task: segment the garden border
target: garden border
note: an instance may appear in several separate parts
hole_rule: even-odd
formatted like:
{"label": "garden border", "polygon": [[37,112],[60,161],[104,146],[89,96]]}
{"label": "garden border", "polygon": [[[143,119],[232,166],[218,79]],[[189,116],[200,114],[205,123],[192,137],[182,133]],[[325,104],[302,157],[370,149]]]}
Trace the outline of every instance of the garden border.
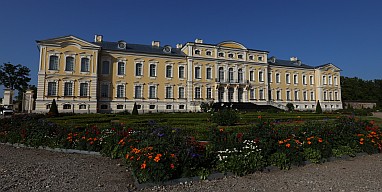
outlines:
{"label": "garden border", "polygon": [[90,151],[80,150],[72,149],[54,148],[40,146],[38,147],[32,147],[22,144],[17,143],[13,143],[13,144],[8,142],[6,143],[1,143],[0,141],[0,144],[7,145],[15,147],[29,148],[32,149],[41,149],[49,151],[65,153],[72,154],[79,154],[92,155],[101,156],[100,152]]}

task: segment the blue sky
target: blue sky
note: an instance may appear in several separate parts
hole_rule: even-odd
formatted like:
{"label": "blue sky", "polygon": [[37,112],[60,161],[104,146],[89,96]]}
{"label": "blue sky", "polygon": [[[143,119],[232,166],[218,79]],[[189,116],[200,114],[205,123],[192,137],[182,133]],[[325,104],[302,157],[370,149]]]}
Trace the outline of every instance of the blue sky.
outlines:
{"label": "blue sky", "polygon": [[[160,40],[162,45],[167,44],[174,46],[178,43],[184,43],[199,38],[203,39],[205,43],[217,43],[227,40],[237,41],[249,48],[270,51],[270,55],[282,59],[287,59],[292,56],[296,56],[305,63],[315,66],[331,62],[343,70],[341,75],[351,77],[356,76],[365,79],[382,79],[381,67],[382,23],[382,1],[374,0],[357,1],[353,0],[269,0],[265,1],[253,0],[243,1],[239,0],[235,1],[214,0],[210,1],[184,1],[174,0],[160,1],[156,0],[148,1],[113,0],[107,1],[91,0],[41,0],[37,1],[23,0],[1,1],[0,12],[0,63],[8,62],[25,65],[31,69],[31,84],[37,85],[37,80],[39,53],[35,40],[41,40],[71,34],[91,42],[95,34],[103,34],[106,41],[113,41],[124,40],[131,43],[150,44],[152,40]],[[4,94],[0,90],[0,97]]]}

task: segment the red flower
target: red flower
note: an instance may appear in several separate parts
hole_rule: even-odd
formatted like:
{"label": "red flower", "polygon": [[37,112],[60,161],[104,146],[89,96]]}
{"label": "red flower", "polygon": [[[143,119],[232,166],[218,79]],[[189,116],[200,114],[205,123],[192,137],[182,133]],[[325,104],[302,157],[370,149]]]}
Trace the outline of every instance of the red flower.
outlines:
{"label": "red flower", "polygon": [[170,164],[170,168],[173,169],[175,168],[174,164]]}

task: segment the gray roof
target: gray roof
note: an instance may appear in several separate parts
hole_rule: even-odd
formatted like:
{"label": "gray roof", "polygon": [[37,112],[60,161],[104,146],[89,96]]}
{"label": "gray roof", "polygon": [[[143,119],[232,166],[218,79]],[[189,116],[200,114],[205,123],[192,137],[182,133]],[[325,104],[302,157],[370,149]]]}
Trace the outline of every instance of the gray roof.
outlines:
{"label": "gray roof", "polygon": [[134,44],[126,43],[126,49],[122,49],[118,48],[118,42],[108,42],[104,41],[102,42],[94,42],[94,44],[101,46],[103,50],[121,51],[123,52],[142,53],[172,56],[183,57],[187,56],[180,49],[171,47],[171,52],[167,53],[163,51],[164,47],[155,47],[150,45]]}
{"label": "gray roof", "polygon": [[272,57],[268,59],[268,63],[269,65],[282,66],[290,67],[301,68],[310,69],[314,69],[315,67],[308,65],[303,63],[299,64],[298,61],[283,60],[277,59],[276,58],[275,62],[272,62]]}

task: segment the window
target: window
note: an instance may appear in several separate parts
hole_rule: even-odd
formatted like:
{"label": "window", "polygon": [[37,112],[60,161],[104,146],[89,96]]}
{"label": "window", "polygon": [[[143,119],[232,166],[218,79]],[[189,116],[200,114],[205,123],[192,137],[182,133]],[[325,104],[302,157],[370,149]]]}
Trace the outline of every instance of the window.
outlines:
{"label": "window", "polygon": [[276,73],[276,83],[280,83],[280,74],[278,73]]}
{"label": "window", "polygon": [[322,82],[325,86],[327,84],[326,80],[326,76],[322,76]]}
{"label": "window", "polygon": [[326,102],[327,98],[327,92],[325,90],[324,95],[324,99]]}
{"label": "window", "polygon": [[166,109],[172,109],[172,105],[166,105]]}
{"label": "window", "polygon": [[250,73],[249,77],[250,81],[254,81],[254,71],[250,71]]}
{"label": "window", "polygon": [[218,55],[218,57],[224,57],[224,53],[223,52],[219,52]]}
{"label": "window", "polygon": [[64,96],[72,96],[73,94],[73,83],[71,82],[65,82],[64,85]]}
{"label": "window", "polygon": [[337,78],[335,75],[334,80],[334,85],[338,85]]}
{"label": "window", "polygon": [[308,100],[308,96],[306,91],[303,92],[303,97],[304,101],[307,101]]}
{"label": "window", "polygon": [[293,77],[294,84],[298,84],[298,75],[296,74],[294,74]]}
{"label": "window", "polygon": [[58,60],[59,60],[58,56],[52,55],[50,57],[49,66],[49,70],[58,70],[58,62],[59,64]]}
{"label": "window", "polygon": [[238,102],[242,102],[243,100],[243,88],[238,88],[237,90],[238,98]]}
{"label": "window", "polygon": [[219,74],[218,78],[219,82],[224,81],[224,71],[223,67],[219,67]]}
{"label": "window", "polygon": [[259,71],[259,81],[262,82],[264,81],[263,72],[261,71]]}
{"label": "window", "polygon": [[143,75],[143,71],[142,67],[143,69],[143,64],[139,63],[136,64],[135,75],[138,76],[142,76]]}
{"label": "window", "polygon": [[101,84],[101,97],[109,97],[109,85],[107,84]]}
{"label": "window", "polygon": [[211,56],[212,54],[212,52],[211,51],[207,51],[206,54],[207,56]]}
{"label": "window", "polygon": [[88,83],[80,83],[80,96],[83,97],[88,96]]}
{"label": "window", "polygon": [[123,105],[117,105],[117,109],[123,109]]}
{"label": "window", "polygon": [[332,76],[328,76],[328,84],[331,85],[332,85]]}
{"label": "window", "polygon": [[259,91],[259,98],[260,100],[264,100],[264,91],[265,90],[261,89]]}
{"label": "window", "polygon": [[255,99],[255,90],[254,89],[250,89],[250,98],[251,100]]}
{"label": "window", "polygon": [[229,77],[229,82],[233,82],[234,80],[234,75],[233,68],[229,68],[229,75],[228,73]]}
{"label": "window", "polygon": [[294,91],[294,100],[297,101],[299,100],[299,92],[298,91]]}
{"label": "window", "polygon": [[290,74],[286,74],[286,83],[289,84],[290,84]]}
{"label": "window", "polygon": [[338,101],[339,100],[338,97],[338,92],[334,92],[334,100]]}
{"label": "window", "polygon": [[329,100],[333,101],[331,100],[333,100],[333,93],[331,92],[329,92]]}
{"label": "window", "polygon": [[71,109],[71,105],[69,104],[64,104],[63,107],[63,109]]}
{"label": "window", "polygon": [[87,58],[81,58],[81,72],[89,72],[90,70],[90,60]]}
{"label": "window", "polygon": [[149,105],[149,109],[155,109],[156,106],[154,105]]}
{"label": "window", "polygon": [[201,79],[201,68],[199,67],[195,67],[195,78],[197,79]]}
{"label": "window", "polygon": [[124,85],[117,85],[117,97],[120,98],[124,97]]}
{"label": "window", "polygon": [[302,77],[303,85],[306,85],[307,84],[306,79],[306,75],[303,75]]}
{"label": "window", "polygon": [[254,59],[253,55],[250,55],[249,58],[249,60],[253,60]]}
{"label": "window", "polygon": [[281,92],[282,91],[278,90],[276,92],[276,100],[279,100],[277,101],[281,100]]}
{"label": "window", "polygon": [[313,101],[314,101],[314,92],[310,92],[310,100]]}
{"label": "window", "polygon": [[287,101],[290,101],[291,99],[290,95],[290,91],[288,89],[286,92],[286,97]]}
{"label": "window", "polygon": [[118,71],[117,74],[120,75],[125,75],[125,63],[123,62],[118,62],[118,66],[116,67],[118,67]]}
{"label": "window", "polygon": [[156,77],[157,76],[156,73],[156,65],[154,64],[150,64],[150,72],[149,73],[150,77]]}
{"label": "window", "polygon": [[243,59],[243,55],[239,54],[238,57],[238,59]]}
{"label": "window", "polygon": [[195,90],[195,99],[200,99],[201,97],[201,91],[200,87],[196,87]]}
{"label": "window", "polygon": [[258,56],[258,61],[263,61],[263,57],[262,56]]}
{"label": "window", "polygon": [[235,55],[231,53],[229,54],[228,55],[229,58],[233,58],[234,56]]}
{"label": "window", "polygon": [[67,59],[66,60],[65,71],[74,71],[74,58],[70,56],[65,58]]}
{"label": "window", "polygon": [[100,106],[101,109],[108,109],[108,105],[103,104],[103,105]]}
{"label": "window", "polygon": [[86,109],[87,108],[85,104],[80,104],[79,107],[79,109]]}
{"label": "window", "polygon": [[228,102],[233,102],[234,96],[234,88],[228,88]]}
{"label": "window", "polygon": [[56,82],[48,82],[48,96],[56,96],[57,94],[56,90],[57,91],[56,87],[57,89],[56,84],[57,86]]}
{"label": "window", "polygon": [[173,93],[172,95],[173,90],[172,92],[173,88],[174,87],[166,87],[166,98],[169,99],[173,98]]}
{"label": "window", "polygon": [[272,73],[270,71],[268,74],[268,82],[273,82],[272,77]]}
{"label": "window", "polygon": [[179,87],[178,90],[178,97],[181,98],[185,98],[184,89],[184,87]]}
{"label": "window", "polygon": [[207,99],[211,99],[212,97],[212,88],[211,87],[207,87],[207,91],[206,89],[207,96],[206,94]]}
{"label": "window", "polygon": [[223,101],[224,97],[224,89],[225,88],[222,87],[218,88],[218,101],[221,102]]}
{"label": "window", "polygon": [[172,66],[171,65],[167,65],[166,68],[166,76],[167,78],[171,78],[172,76]]}
{"label": "window", "polygon": [[179,77],[180,78],[184,78],[185,77],[184,72],[184,66],[179,66],[179,75],[178,73]]}
{"label": "window", "polygon": [[109,74],[110,70],[110,62],[108,61],[103,61],[102,64],[102,74],[107,75],[105,74]]}
{"label": "window", "polygon": [[242,69],[239,69],[238,72],[238,79],[239,83],[243,83],[244,81],[243,73]]}
{"label": "window", "polygon": [[206,79],[212,79],[212,68],[207,68],[206,71]]}
{"label": "window", "polygon": [[135,86],[135,98],[142,98],[142,86],[138,85],[139,86]]}
{"label": "window", "polygon": [[179,105],[179,109],[184,109],[186,107],[183,105]]}
{"label": "window", "polygon": [[314,84],[314,80],[313,76],[309,76],[310,85],[313,85]]}
{"label": "window", "polygon": [[156,86],[149,86],[149,98],[151,99],[155,99],[156,97]]}
{"label": "window", "polygon": [[195,55],[200,55],[201,51],[200,53],[200,50],[195,50]]}

